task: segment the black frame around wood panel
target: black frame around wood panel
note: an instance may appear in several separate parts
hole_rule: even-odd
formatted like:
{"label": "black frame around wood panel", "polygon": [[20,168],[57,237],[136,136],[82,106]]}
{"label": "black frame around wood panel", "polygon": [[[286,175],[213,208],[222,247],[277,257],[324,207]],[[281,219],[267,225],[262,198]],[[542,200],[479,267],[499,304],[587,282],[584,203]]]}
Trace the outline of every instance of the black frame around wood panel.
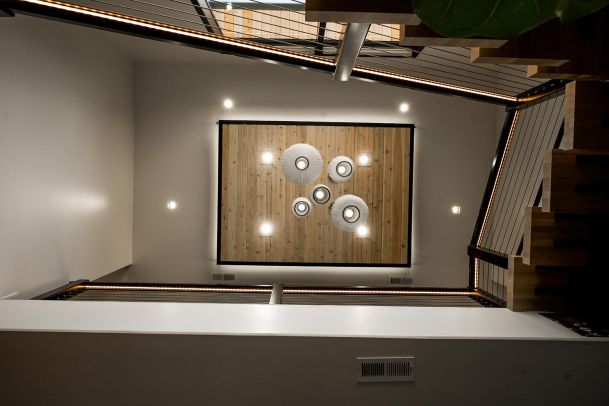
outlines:
{"label": "black frame around wood panel", "polygon": [[[379,267],[389,267],[410,268],[412,264],[412,213],[414,158],[415,124],[389,123],[336,122],[302,121],[280,121],[258,120],[219,120],[217,124],[218,126],[218,159],[217,220],[216,240],[217,238],[216,263],[219,265],[246,265],[275,266],[308,266],[374,268]],[[410,158],[409,162],[408,219],[407,242],[408,246],[407,263],[336,263],[314,262],[267,262],[245,261],[225,261],[221,260],[221,225],[222,173],[222,126],[225,124],[262,125],[284,125],[307,126],[328,126],[379,127],[406,128],[410,129]]]}

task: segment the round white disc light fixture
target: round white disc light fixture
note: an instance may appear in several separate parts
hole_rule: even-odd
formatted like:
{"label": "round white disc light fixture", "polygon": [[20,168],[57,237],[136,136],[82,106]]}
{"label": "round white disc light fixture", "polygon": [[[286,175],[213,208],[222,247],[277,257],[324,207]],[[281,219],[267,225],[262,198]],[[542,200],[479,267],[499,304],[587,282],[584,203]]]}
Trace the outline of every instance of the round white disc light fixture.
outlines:
{"label": "round white disc light fixture", "polygon": [[167,209],[172,210],[172,211],[177,209],[177,202],[175,200],[171,200],[167,202]]}
{"label": "round white disc light fixture", "polygon": [[303,218],[307,216],[311,213],[312,208],[312,204],[310,200],[304,197],[299,197],[294,199],[292,203],[292,213],[298,218]]}
{"label": "round white disc light fixture", "polygon": [[344,182],[350,179],[354,174],[355,168],[353,160],[345,156],[337,156],[330,161],[328,170],[331,180],[338,183]]}
{"label": "round white disc light fixture", "polygon": [[297,184],[307,184],[320,176],[323,168],[323,161],[320,152],[314,147],[308,144],[294,144],[285,150],[282,157],[282,167],[284,175],[289,182]]}
{"label": "round white disc light fixture", "polygon": [[331,206],[330,212],[332,220],[336,227],[344,231],[356,231],[361,225],[365,225],[368,217],[368,207],[364,200],[357,196],[353,195],[345,195],[337,198]]}
{"label": "round white disc light fixture", "polygon": [[327,186],[322,184],[318,184],[312,189],[311,194],[311,200],[316,204],[321,205],[325,204],[330,201],[331,195],[331,191]]}
{"label": "round white disc light fixture", "polygon": [[399,111],[403,113],[405,113],[409,111],[409,104],[404,102],[399,105]]}

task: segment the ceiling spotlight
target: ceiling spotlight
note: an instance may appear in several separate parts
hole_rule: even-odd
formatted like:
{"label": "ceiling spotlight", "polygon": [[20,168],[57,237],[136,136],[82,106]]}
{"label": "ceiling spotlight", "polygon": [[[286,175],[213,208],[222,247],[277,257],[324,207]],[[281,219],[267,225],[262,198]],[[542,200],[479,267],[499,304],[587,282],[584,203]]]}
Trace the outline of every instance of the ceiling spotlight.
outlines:
{"label": "ceiling spotlight", "polygon": [[316,148],[309,144],[299,143],[291,146],[285,150],[281,158],[283,174],[289,182],[297,184],[307,184],[320,176],[323,168],[323,160],[321,154]]}
{"label": "ceiling spotlight", "polygon": [[223,106],[227,109],[232,109],[234,107],[234,103],[232,99],[225,99],[223,102]]}
{"label": "ceiling spotlight", "polygon": [[399,106],[399,108],[400,112],[404,113],[409,111],[409,104],[407,103],[401,103]]}
{"label": "ceiling spotlight", "polygon": [[461,212],[461,207],[459,206],[452,206],[451,210],[453,214],[460,214]]}
{"label": "ceiling spotlight", "polygon": [[313,202],[319,205],[323,205],[329,201],[331,197],[331,193],[330,189],[326,186],[322,184],[317,184],[313,189],[311,193],[311,198]]}
{"label": "ceiling spotlight", "polygon": [[497,158],[495,156],[494,160],[493,158],[492,167],[494,167],[496,163]]}
{"label": "ceiling spotlight", "polygon": [[171,210],[175,210],[177,207],[177,202],[173,200],[171,200],[167,202],[167,209]]}
{"label": "ceiling spotlight", "polygon": [[358,220],[360,216],[360,212],[358,208],[354,206],[347,206],[343,211],[343,219],[349,223],[353,223],[357,221]]}
{"label": "ceiling spotlight", "polygon": [[299,218],[305,217],[310,214],[312,205],[310,200],[306,198],[302,197],[297,197],[292,203],[292,211],[295,216]]}
{"label": "ceiling spotlight", "polygon": [[295,162],[295,164],[296,168],[300,170],[304,170],[308,168],[309,164],[309,162],[307,158],[305,157],[298,157]]}
{"label": "ceiling spotlight", "polygon": [[337,156],[331,160],[328,169],[331,180],[337,183],[344,182],[348,180],[353,176],[354,172],[354,165],[353,161],[349,158],[345,156]]}
{"label": "ceiling spotlight", "polygon": [[269,222],[264,222],[260,224],[259,230],[259,234],[262,236],[271,236],[273,232],[273,225]]}
{"label": "ceiling spotlight", "polygon": [[363,224],[359,226],[358,226],[356,230],[356,236],[359,238],[365,238],[369,236],[369,228],[367,225]]}
{"label": "ceiling spotlight", "polygon": [[274,157],[272,152],[270,151],[264,151],[261,153],[260,160],[262,164],[271,164],[273,163],[273,159]]}
{"label": "ceiling spotlight", "polygon": [[369,165],[370,161],[370,157],[367,153],[363,153],[359,155],[358,160],[358,164],[361,166],[365,166]]}

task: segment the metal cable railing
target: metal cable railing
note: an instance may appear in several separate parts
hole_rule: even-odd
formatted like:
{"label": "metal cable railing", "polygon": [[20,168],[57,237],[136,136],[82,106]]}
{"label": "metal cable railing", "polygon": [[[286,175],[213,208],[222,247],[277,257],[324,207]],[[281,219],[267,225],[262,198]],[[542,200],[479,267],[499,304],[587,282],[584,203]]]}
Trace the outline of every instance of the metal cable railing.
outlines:
{"label": "metal cable railing", "polygon": [[[147,19],[157,22],[205,32],[212,31],[226,37],[322,57],[335,60],[339,52],[346,24],[305,21],[304,2],[295,0],[279,3],[251,0],[232,3],[228,1],[152,0],[68,0],[68,3],[126,15],[130,17]],[[513,96],[538,85],[545,80],[527,78],[524,67],[483,64],[471,64],[468,49],[459,47],[412,47],[399,45],[400,27],[394,24],[372,24],[357,60],[358,65],[428,80],[509,96]]]}
{"label": "metal cable railing", "polygon": [[469,250],[474,276],[473,284],[478,289],[500,302],[505,302],[507,296],[506,287],[507,282],[506,271],[509,256],[521,254],[524,229],[524,207],[540,206],[544,156],[552,149],[559,147],[562,140],[564,112],[564,95],[562,91],[556,91],[538,102],[520,107],[508,113],[506,123],[491,175],[485,201],[481,210],[479,222]]}

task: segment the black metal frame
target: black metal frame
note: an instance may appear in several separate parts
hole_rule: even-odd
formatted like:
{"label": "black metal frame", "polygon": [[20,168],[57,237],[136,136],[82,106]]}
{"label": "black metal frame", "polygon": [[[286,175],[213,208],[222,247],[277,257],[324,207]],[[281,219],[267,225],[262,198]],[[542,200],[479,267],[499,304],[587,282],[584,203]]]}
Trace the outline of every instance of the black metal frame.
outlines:
{"label": "black metal frame", "polygon": [[[147,283],[117,283],[91,282],[87,280],[78,280],[36,297],[31,300],[67,300],[89,289],[100,290],[135,291],[167,291],[182,292],[192,292],[241,293],[238,291],[243,289],[243,293],[257,293],[271,295],[273,285],[225,285],[179,284]],[[312,294],[321,295],[325,294],[336,295],[409,296],[414,297],[435,296],[452,297],[456,296],[469,298],[486,307],[500,307],[499,303],[480,292],[464,288],[457,289],[441,288],[372,288],[350,287],[294,287],[286,286],[283,290],[283,295],[303,295]]]}
{"label": "black metal frame", "polygon": [[[343,122],[286,121],[229,120],[220,120],[218,123],[219,130],[218,147],[218,166],[217,217],[217,231],[216,235],[217,241],[217,265],[254,265],[277,266],[316,266],[339,267],[393,267],[410,268],[412,263],[412,214],[414,155],[414,136],[415,124],[387,123],[365,123]],[[339,126],[368,127],[379,127],[406,128],[410,129],[409,195],[408,222],[408,253],[405,263],[336,263],[314,262],[280,262],[232,261],[225,261],[221,260],[221,226],[222,172],[222,143],[223,133],[222,128],[224,124],[269,125]]]}
{"label": "black metal frame", "polygon": [[[116,13],[65,3],[75,10],[92,10],[104,16],[120,16],[121,21],[96,16],[80,12],[55,8],[48,5],[30,3],[16,0],[0,0],[0,7],[15,12],[111,31],[164,42],[235,55],[273,61],[283,64],[293,65],[330,73],[334,73],[335,65],[333,60],[313,55],[302,54],[286,50],[278,52],[271,47],[256,44],[252,41],[226,38],[202,31],[197,31],[143,19],[135,18]],[[447,95],[456,95],[470,99],[509,107],[517,104],[516,100],[506,100],[487,91],[475,89],[468,90],[460,86],[442,83],[367,67],[359,70],[357,66],[350,77],[386,84]],[[196,38],[182,33],[198,34]],[[132,22],[145,23],[150,26],[144,26]],[[173,29],[172,31],[162,30],[161,27]],[[58,0],[48,0],[56,3],[62,3]],[[513,96],[502,95],[509,98]]]}

